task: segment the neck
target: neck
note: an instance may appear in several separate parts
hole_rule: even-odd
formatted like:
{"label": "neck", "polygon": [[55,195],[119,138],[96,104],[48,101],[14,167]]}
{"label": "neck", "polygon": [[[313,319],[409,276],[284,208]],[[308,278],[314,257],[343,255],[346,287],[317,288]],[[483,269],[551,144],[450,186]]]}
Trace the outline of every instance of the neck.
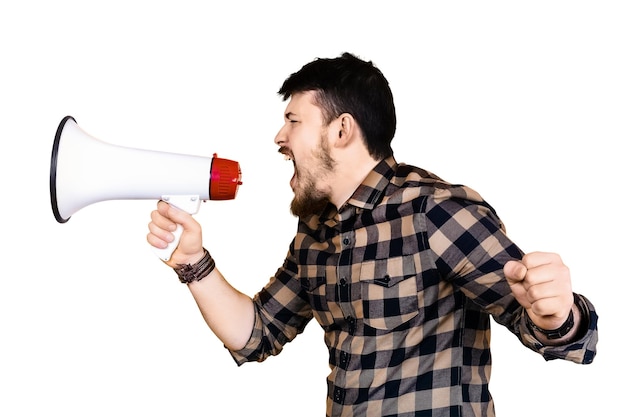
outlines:
{"label": "neck", "polygon": [[372,158],[367,152],[362,152],[358,155],[353,154],[347,154],[345,158],[336,158],[335,173],[331,187],[331,191],[330,200],[337,208],[341,208],[350,198],[372,170],[380,161]]}

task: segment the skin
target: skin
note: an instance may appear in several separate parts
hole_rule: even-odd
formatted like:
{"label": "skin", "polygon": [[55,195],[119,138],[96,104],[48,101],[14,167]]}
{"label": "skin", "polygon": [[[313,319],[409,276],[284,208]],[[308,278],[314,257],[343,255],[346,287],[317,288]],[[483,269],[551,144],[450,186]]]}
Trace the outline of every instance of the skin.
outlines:
{"label": "skin", "polygon": [[[274,140],[283,154],[294,162],[294,175],[290,182],[294,195],[292,210],[296,215],[306,215],[306,208],[330,201],[337,207],[342,207],[379,161],[371,157],[365,145],[359,126],[350,114],[342,114],[325,126],[320,108],[316,105],[312,92],[294,94],[289,101],[284,114],[284,123]],[[525,309],[534,323],[544,329],[556,329],[562,325],[573,307],[576,325],[563,339],[549,340],[540,334],[536,335],[545,345],[565,343],[575,335],[580,321],[580,313],[574,305],[569,269],[563,263],[559,255],[553,253],[535,252],[527,254],[521,261],[510,261],[505,265],[504,273],[515,297]],[[227,347],[236,350],[244,347],[250,336],[254,322],[254,308],[251,298],[232,287],[217,268],[200,282],[191,282],[188,286],[208,326]],[[184,229],[178,246],[166,264],[172,268],[180,264],[194,264],[203,257],[202,228],[191,215],[160,200],[151,216],[147,238],[148,243],[158,248],[165,248],[173,239],[173,233],[179,223]]]}

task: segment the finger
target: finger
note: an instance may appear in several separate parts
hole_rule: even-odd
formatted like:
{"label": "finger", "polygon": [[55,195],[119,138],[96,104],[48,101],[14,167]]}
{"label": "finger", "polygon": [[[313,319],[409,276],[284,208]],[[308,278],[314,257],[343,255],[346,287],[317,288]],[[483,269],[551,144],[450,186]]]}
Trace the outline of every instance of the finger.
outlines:
{"label": "finger", "polygon": [[154,222],[148,223],[149,232],[146,237],[149,244],[157,248],[164,249],[174,239],[174,235],[170,232],[158,226]]}
{"label": "finger", "polygon": [[179,224],[184,225],[189,222],[191,215],[184,210],[180,209],[175,206],[165,202],[161,201],[158,209],[159,213],[165,217],[170,220],[175,224]]}
{"label": "finger", "polygon": [[153,224],[157,227],[167,231],[173,232],[176,228],[176,223],[169,218],[166,210],[157,209],[151,212],[151,219]]}
{"label": "finger", "polygon": [[552,300],[559,297],[561,294],[560,289],[555,285],[553,281],[545,281],[545,282],[534,284],[530,286],[527,290],[527,297],[529,301],[533,304],[543,300]]}
{"label": "finger", "polygon": [[531,301],[529,296],[529,301],[531,305],[532,312],[539,317],[547,317],[552,316],[561,311],[561,303],[557,297],[546,297],[538,299],[532,300]]}
{"label": "finger", "polygon": [[538,267],[528,271],[525,281],[528,283],[528,296],[531,301],[537,301],[542,299],[557,298],[570,298],[572,290],[568,266],[562,265],[547,265]]}
{"label": "finger", "polygon": [[157,203],[157,210],[164,215],[166,215],[168,210],[169,210],[170,204],[162,200],[159,200]]}
{"label": "finger", "polygon": [[167,215],[170,220],[175,223],[174,226],[181,225],[187,234],[195,234],[200,235],[201,229],[199,223],[194,219],[192,215],[184,210],[178,208],[172,205],[168,205]]}
{"label": "finger", "polygon": [[522,259],[522,263],[529,269],[531,269],[550,264],[562,264],[562,260],[558,254],[546,252],[533,252],[525,255]]}
{"label": "finger", "polygon": [[[565,285],[569,282],[569,268],[565,265],[561,263],[549,263],[547,264],[539,265],[532,268],[528,268],[525,279],[529,286],[537,286],[541,288],[547,288],[551,286],[556,286],[556,288]],[[549,286],[543,285],[541,284],[549,284]]]}

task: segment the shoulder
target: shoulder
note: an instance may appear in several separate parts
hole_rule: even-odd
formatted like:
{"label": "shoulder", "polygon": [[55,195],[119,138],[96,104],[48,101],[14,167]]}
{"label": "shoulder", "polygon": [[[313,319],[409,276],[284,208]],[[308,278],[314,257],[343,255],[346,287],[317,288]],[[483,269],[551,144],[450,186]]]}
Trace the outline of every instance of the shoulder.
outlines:
{"label": "shoulder", "polygon": [[388,201],[400,201],[405,202],[419,200],[423,211],[427,212],[434,216],[438,214],[446,217],[453,216],[459,212],[472,212],[474,216],[487,217],[503,228],[504,226],[497,215],[495,209],[475,190],[467,185],[451,183],[431,172],[422,168],[408,164],[400,163],[397,167],[395,175],[391,180],[386,194]]}
{"label": "shoulder", "polygon": [[468,186],[461,184],[454,184],[447,181],[427,170],[416,166],[400,163],[397,167],[395,174],[391,180],[388,194],[396,192],[407,192],[418,193],[419,195],[432,197],[435,201],[442,201],[450,199],[461,199],[481,203],[485,201],[478,192]]}

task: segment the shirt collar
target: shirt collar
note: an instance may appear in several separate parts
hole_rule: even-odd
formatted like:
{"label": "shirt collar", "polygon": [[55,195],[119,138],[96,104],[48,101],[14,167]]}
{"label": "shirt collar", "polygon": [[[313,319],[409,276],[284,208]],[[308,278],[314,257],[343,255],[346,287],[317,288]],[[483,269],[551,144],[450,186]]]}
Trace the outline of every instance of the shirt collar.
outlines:
{"label": "shirt collar", "polygon": [[[342,209],[338,210],[332,203],[328,203],[323,212],[318,215],[313,215],[299,221],[311,230],[316,230],[320,224],[324,224],[328,227],[333,228],[337,227],[340,223],[342,217],[346,218],[352,215],[345,212],[349,205],[357,208],[369,210],[373,209],[385,194],[385,190],[395,176],[398,165],[394,157],[392,156],[380,161],[366,177],[345,204]],[[354,210],[349,211],[354,215]],[[344,213],[343,217],[340,213]]]}
{"label": "shirt collar", "polygon": [[391,156],[378,163],[356,190],[346,203],[356,207],[370,210],[378,203],[384,194],[386,188],[394,176],[398,165],[394,157]]}

